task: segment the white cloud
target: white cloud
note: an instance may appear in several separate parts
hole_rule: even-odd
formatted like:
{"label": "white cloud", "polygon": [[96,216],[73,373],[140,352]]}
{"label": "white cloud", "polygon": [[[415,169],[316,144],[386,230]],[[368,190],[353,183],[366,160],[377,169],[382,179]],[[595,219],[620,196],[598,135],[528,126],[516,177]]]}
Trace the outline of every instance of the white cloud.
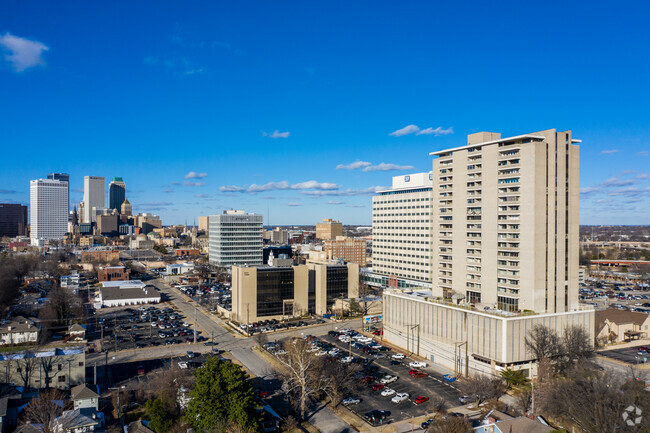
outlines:
{"label": "white cloud", "polygon": [[382,163],[372,166],[368,166],[363,169],[364,172],[381,171],[404,170],[411,170],[415,168],[415,167],[408,165],[399,165],[388,163]]}
{"label": "white cloud", "polygon": [[580,194],[585,195],[593,194],[594,193],[600,191],[600,188],[596,187],[583,187],[585,188],[580,188]]}
{"label": "white cloud", "polygon": [[355,161],[355,162],[348,164],[340,164],[336,166],[337,171],[338,170],[353,170],[366,167],[373,165],[369,162],[363,161]]}
{"label": "white cloud", "polygon": [[185,179],[190,179],[199,178],[199,179],[207,177],[207,173],[198,173],[194,171],[191,171],[185,175],[184,178]]}
{"label": "white cloud", "polygon": [[335,201],[331,200],[330,202],[329,200],[327,204],[334,205],[340,205],[344,203],[344,202],[339,201]]}
{"label": "white cloud", "polygon": [[15,72],[21,72],[29,68],[41,65],[45,65],[45,61],[43,57],[44,52],[50,48],[41,42],[19,37],[11,34],[8,32],[0,37],[0,45],[7,53],[4,58],[11,63]]}
{"label": "white cloud", "polygon": [[614,154],[619,152],[619,150],[617,149],[613,149],[609,150],[605,150],[601,151],[601,154]]}
{"label": "white cloud", "polygon": [[289,131],[283,132],[279,132],[279,130],[276,130],[271,133],[263,132],[263,136],[275,139],[280,138],[287,138],[291,135]]}
{"label": "white cloud", "polygon": [[346,205],[346,207],[355,208],[361,208],[365,207],[365,205],[357,204],[350,204]]}
{"label": "white cloud", "polygon": [[296,207],[299,206],[303,206],[299,203],[293,202],[288,202],[290,203],[286,203],[286,206]]}
{"label": "white cloud", "polygon": [[610,196],[639,197],[637,196],[650,195],[650,187],[643,188],[633,187],[629,187],[627,188],[623,188],[616,190],[611,191],[607,194]]}
{"label": "white cloud", "polygon": [[184,184],[185,186],[192,187],[198,187],[203,186],[206,184],[203,182],[199,182],[185,181]]}
{"label": "white cloud", "polygon": [[650,151],[642,151],[638,152],[638,155],[641,156],[650,156]]}
{"label": "white cloud", "polygon": [[599,185],[606,188],[630,186],[638,182],[637,181],[632,179],[621,179],[617,177],[613,177],[609,179],[608,179]]}
{"label": "white cloud", "polygon": [[637,179],[650,179],[650,174],[646,173],[641,173],[636,176]]}
{"label": "white cloud", "polygon": [[435,128],[431,127],[428,127],[424,129],[420,129],[417,125],[411,124],[403,128],[396,130],[388,135],[398,137],[415,133],[417,135],[432,135],[437,136],[444,135],[448,135],[453,133],[453,126],[445,129],[439,126]]}
{"label": "white cloud", "polygon": [[452,127],[445,129],[444,130],[441,126],[435,128],[429,127],[420,131],[415,134],[418,135],[433,135],[437,136],[444,135],[448,135],[453,133],[453,129]]}
{"label": "white cloud", "polygon": [[367,195],[371,195],[375,194],[378,190],[382,190],[386,187],[378,186],[373,186],[368,188],[362,189],[350,189],[338,191],[325,191],[321,190],[313,191],[301,191],[301,194],[307,195],[312,197],[333,196],[352,196]]}
{"label": "white cloud", "polygon": [[326,182],[319,182],[313,180],[292,184],[286,181],[275,182],[271,182],[261,185],[254,184],[242,186],[233,185],[220,187],[218,191],[225,192],[239,192],[254,193],[281,190],[336,190],[340,187],[338,184]]}
{"label": "white cloud", "polygon": [[420,129],[419,127],[413,124],[410,124],[389,134],[391,136],[399,137],[402,136],[418,132]]}

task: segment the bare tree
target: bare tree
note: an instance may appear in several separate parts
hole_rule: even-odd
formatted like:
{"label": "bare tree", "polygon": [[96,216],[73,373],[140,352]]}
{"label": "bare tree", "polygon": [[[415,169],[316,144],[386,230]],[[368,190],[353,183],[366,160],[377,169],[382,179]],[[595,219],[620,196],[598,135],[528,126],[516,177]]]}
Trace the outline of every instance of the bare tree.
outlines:
{"label": "bare tree", "polygon": [[15,360],[17,373],[22,382],[24,387],[29,388],[31,380],[37,366],[37,359],[34,354],[30,349],[26,349],[23,353],[21,358]]}
{"label": "bare tree", "polygon": [[25,409],[24,416],[25,420],[33,424],[37,424],[42,425],[42,433],[54,433],[54,420],[61,415],[63,409],[62,404],[66,397],[63,393],[57,390],[50,390],[41,393],[37,397],[33,398],[29,404]]}
{"label": "bare tree", "polygon": [[429,401],[429,407],[432,412],[435,412],[436,416],[441,414],[445,412],[447,405],[446,400],[439,395],[433,394]]}
{"label": "bare tree", "polygon": [[504,394],[506,387],[501,378],[478,374],[474,376],[463,379],[459,384],[460,389],[467,395],[475,398],[477,406],[487,400],[497,399]]}
{"label": "bare tree", "polygon": [[427,431],[427,433],[469,433],[473,432],[472,426],[465,418],[461,417],[449,417],[431,425]]}
{"label": "bare tree", "polygon": [[529,387],[522,387],[515,393],[515,397],[517,405],[522,414],[526,414],[531,408],[532,404],[532,389]]}
{"label": "bare tree", "polygon": [[323,363],[319,357],[315,356],[314,352],[308,352],[308,344],[302,339],[296,338],[288,341],[285,345],[286,354],[278,356],[278,360],[282,367],[280,371],[280,375],[284,382],[284,390],[289,396],[294,396],[296,405],[301,417],[305,418],[308,403],[310,399],[315,398],[322,393],[325,384],[324,375],[321,374]]}
{"label": "bare tree", "polygon": [[543,325],[535,325],[528,334],[525,339],[526,346],[536,360],[549,359],[555,359],[559,353],[560,347],[560,342],[556,333],[551,329]]}
{"label": "bare tree", "polygon": [[354,388],[354,375],[362,369],[357,365],[324,362],[321,373],[324,377],[324,385],[323,390],[330,399],[333,405],[337,405],[347,393],[351,392]]}
{"label": "bare tree", "polygon": [[[613,433],[624,431],[631,431],[622,416],[629,406],[638,407],[645,413],[649,408],[648,400],[645,394],[644,383],[628,375],[618,375],[610,373],[579,368],[574,368],[568,377],[560,377],[546,384],[541,393],[541,407],[543,412],[572,424],[578,429],[586,433],[591,432]],[[648,418],[644,416],[640,425],[635,425],[633,431],[638,431],[650,425]]]}

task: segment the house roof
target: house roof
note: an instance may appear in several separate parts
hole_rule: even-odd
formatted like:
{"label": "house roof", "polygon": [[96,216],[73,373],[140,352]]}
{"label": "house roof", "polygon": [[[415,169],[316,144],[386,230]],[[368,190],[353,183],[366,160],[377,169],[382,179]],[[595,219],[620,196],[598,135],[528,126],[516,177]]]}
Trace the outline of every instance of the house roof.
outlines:
{"label": "house roof", "polygon": [[100,396],[85,384],[81,384],[72,388],[71,391],[72,398],[75,400],[80,399],[97,398]]}
{"label": "house roof", "polygon": [[129,424],[127,429],[129,433],[154,433],[154,432],[143,424],[142,420],[138,420],[133,422]]}
{"label": "house roof", "polygon": [[83,326],[75,323],[76,324],[71,325],[68,330],[70,332],[85,332],[86,330],[87,329]]}
{"label": "house roof", "polygon": [[537,421],[524,417],[520,417],[497,422],[496,425],[502,432],[513,433],[548,433],[552,431],[552,428]]}
{"label": "house roof", "polygon": [[597,334],[603,327],[606,320],[617,324],[617,325],[634,323],[633,324],[640,326],[648,319],[648,314],[616,309],[607,309],[605,310],[595,311],[595,328]]}
{"label": "house roof", "polygon": [[131,288],[109,287],[104,287],[100,289],[102,301],[123,300],[151,299],[153,298],[160,299],[160,295],[150,286],[146,286],[142,288]]}
{"label": "house roof", "polygon": [[33,321],[21,316],[17,316],[12,320],[3,324],[0,328],[0,333],[4,334],[9,333],[37,332],[38,329]]}
{"label": "house roof", "polygon": [[55,422],[57,426],[58,425],[62,426],[63,429],[67,431],[82,427],[89,426],[97,425],[100,423],[98,421],[91,418],[82,414],[80,410],[76,409],[77,410],[70,410],[64,411],[62,415],[56,418]]}

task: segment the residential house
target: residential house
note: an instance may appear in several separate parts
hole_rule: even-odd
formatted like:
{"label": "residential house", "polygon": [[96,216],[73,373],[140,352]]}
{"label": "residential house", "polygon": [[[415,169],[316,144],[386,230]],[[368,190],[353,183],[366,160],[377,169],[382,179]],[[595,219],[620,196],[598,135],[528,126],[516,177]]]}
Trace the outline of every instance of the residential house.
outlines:
{"label": "residential house", "polygon": [[53,429],[54,433],[85,433],[96,432],[100,430],[102,425],[101,420],[97,418],[95,414],[88,416],[83,413],[80,409],[63,411],[62,415],[56,418],[54,421]]}
{"label": "residential house", "polygon": [[74,405],[74,409],[92,409],[96,412],[98,409],[99,395],[96,391],[89,387],[85,384],[81,384],[76,386],[71,389],[71,395]]}
{"label": "residential house", "polygon": [[68,327],[68,337],[67,341],[73,341],[77,342],[81,341],[85,341],[86,327],[82,325],[78,324],[74,324]]}
{"label": "residential house", "polygon": [[611,343],[627,341],[644,338],[648,337],[650,329],[650,315],[642,313],[616,309],[608,309],[595,312],[595,336],[596,340],[602,343]]}
{"label": "residential house", "polygon": [[5,345],[32,343],[36,343],[38,340],[40,329],[33,319],[27,319],[21,316],[18,316],[0,326],[0,344]]}

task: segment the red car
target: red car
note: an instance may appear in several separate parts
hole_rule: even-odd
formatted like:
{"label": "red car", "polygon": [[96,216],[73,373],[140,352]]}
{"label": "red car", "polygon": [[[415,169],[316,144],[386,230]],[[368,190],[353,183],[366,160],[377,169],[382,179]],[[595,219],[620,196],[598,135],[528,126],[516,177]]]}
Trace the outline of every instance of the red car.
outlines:
{"label": "red car", "polygon": [[414,378],[420,378],[428,376],[428,374],[424,372],[419,371],[411,375]]}
{"label": "red car", "polygon": [[366,376],[360,380],[364,383],[368,383],[373,381],[376,379],[372,376]]}
{"label": "red car", "polygon": [[377,383],[372,385],[372,389],[373,391],[377,391],[382,390],[385,386],[386,385],[379,383]]}
{"label": "red car", "polygon": [[416,375],[414,374],[420,373],[420,371],[416,369],[413,369],[409,370],[409,375]]}
{"label": "red car", "polygon": [[258,397],[261,398],[265,398],[269,397],[269,393],[268,391],[264,391],[260,390],[259,392],[258,390]]}
{"label": "red car", "polygon": [[424,403],[429,400],[429,398],[425,396],[419,396],[414,399],[413,403],[417,405]]}

